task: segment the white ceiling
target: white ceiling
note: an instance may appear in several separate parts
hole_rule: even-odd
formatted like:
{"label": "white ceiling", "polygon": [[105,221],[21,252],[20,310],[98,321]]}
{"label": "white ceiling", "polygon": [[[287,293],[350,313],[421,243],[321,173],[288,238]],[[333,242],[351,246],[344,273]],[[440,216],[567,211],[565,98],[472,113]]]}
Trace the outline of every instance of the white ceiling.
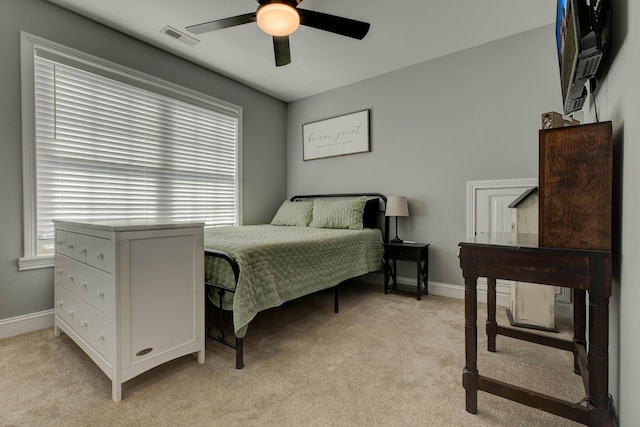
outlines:
{"label": "white ceiling", "polygon": [[292,63],[283,67],[275,67],[272,40],[253,23],[197,35],[189,34],[201,42],[191,47],[160,32],[167,25],[186,33],[186,26],[256,11],[257,0],[48,0],[53,3],[226,76],[287,102],[332,89],[552,23],[555,19],[555,0],[304,0],[299,7],[368,22],[372,28],[362,41],[302,26],[290,38]]}

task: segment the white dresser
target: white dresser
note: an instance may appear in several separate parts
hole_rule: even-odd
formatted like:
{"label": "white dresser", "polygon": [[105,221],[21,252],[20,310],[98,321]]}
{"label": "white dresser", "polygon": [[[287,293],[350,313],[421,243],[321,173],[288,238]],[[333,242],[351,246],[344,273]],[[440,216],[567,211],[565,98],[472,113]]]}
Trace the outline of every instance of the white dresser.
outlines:
{"label": "white dresser", "polygon": [[198,352],[198,363],[204,363],[205,353],[204,324],[204,260],[203,223],[125,222],[84,223],[54,220],[56,249],[54,261],[55,302],[55,317],[54,328],[56,336],[62,331],[74,340],[105,373],[112,382],[112,397],[116,402],[121,400],[122,383],[160,364],[187,354]]}

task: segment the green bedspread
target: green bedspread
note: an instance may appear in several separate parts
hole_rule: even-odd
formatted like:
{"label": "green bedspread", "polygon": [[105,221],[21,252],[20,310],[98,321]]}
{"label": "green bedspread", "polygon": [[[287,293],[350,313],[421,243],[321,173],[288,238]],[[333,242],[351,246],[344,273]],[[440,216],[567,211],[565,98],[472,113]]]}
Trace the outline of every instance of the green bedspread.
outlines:
{"label": "green bedspread", "polygon": [[[239,264],[240,274],[232,303],[235,335],[244,338],[249,323],[260,311],[280,305],[287,301],[336,285],[345,280],[378,270],[382,267],[383,251],[382,233],[379,229],[345,230],[304,227],[264,225],[235,227],[217,227],[205,229],[205,248],[226,252]],[[233,274],[227,263],[216,258],[205,257],[205,281],[233,288]],[[213,288],[210,292],[210,298],[217,303],[218,299]]]}

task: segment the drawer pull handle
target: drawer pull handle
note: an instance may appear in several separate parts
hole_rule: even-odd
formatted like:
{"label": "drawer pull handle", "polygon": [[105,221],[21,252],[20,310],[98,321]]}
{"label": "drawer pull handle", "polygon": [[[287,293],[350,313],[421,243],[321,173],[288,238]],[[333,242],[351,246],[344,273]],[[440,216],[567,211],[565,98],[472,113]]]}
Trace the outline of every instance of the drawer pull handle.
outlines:
{"label": "drawer pull handle", "polygon": [[104,343],[104,333],[100,332],[98,333],[97,334],[97,340],[99,341],[103,341]]}
{"label": "drawer pull handle", "polygon": [[61,276],[63,271],[62,272],[62,268],[60,267],[58,267],[57,270],[57,274]]}
{"label": "drawer pull handle", "polygon": [[75,281],[74,280],[74,276],[71,274],[68,275],[68,280],[71,282]]}
{"label": "drawer pull handle", "polygon": [[74,311],[71,309],[69,309],[68,312],[67,312],[70,317],[73,317],[74,315]]}
{"label": "drawer pull handle", "polygon": [[154,350],[152,349],[154,348],[146,348],[141,350],[136,353],[136,356],[142,356],[147,354]]}
{"label": "drawer pull handle", "polygon": [[85,247],[81,247],[80,253],[81,252],[82,254],[86,254],[87,252],[87,248]]}
{"label": "drawer pull handle", "polygon": [[85,289],[86,290],[88,285],[86,281],[82,281],[81,284],[81,288]]}
{"label": "drawer pull handle", "polygon": [[96,258],[98,259],[102,259],[103,261],[104,257],[104,253],[103,253],[99,251],[96,252]]}
{"label": "drawer pull handle", "polygon": [[88,325],[88,322],[85,320],[81,320],[81,326],[85,327],[86,329]]}
{"label": "drawer pull handle", "polygon": [[57,300],[57,305],[58,307],[62,307],[63,303],[63,301],[61,300]]}
{"label": "drawer pull handle", "polygon": [[69,250],[73,250],[74,246],[75,245],[70,244],[69,246],[68,244],[68,248]]}
{"label": "drawer pull handle", "polygon": [[97,297],[102,298],[104,298],[105,295],[103,290],[98,290],[97,293]]}

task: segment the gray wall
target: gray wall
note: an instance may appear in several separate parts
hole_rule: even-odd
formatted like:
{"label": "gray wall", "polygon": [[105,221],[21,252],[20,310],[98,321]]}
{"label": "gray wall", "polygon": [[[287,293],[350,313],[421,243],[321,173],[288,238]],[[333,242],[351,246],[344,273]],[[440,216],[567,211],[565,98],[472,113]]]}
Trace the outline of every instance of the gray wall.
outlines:
{"label": "gray wall", "polygon": [[24,31],[149,74],[241,106],[244,110],[243,149],[243,211],[245,224],[269,221],[286,195],[285,139],[286,135],[286,104],[245,86],[170,55],[42,0],[1,0],[0,5],[0,94],[0,143],[3,152],[0,158],[0,184],[2,199],[0,206],[0,234],[2,241],[0,248],[0,320],[50,309],[53,305],[52,269],[48,268],[21,272],[17,271],[17,259],[23,255],[22,215],[22,199],[21,106],[19,31]]}
{"label": "gray wall", "polygon": [[[399,237],[430,243],[430,280],[450,284],[463,284],[456,256],[458,242],[466,237],[466,181],[537,177],[538,135],[541,113],[560,110],[561,104],[553,25],[541,28],[397,71],[291,103],[288,109],[287,188],[288,194],[356,191],[374,191],[389,195],[405,195],[409,198],[410,218],[400,218]],[[371,153],[307,161],[302,161],[301,124],[366,108],[371,108]],[[412,267],[403,276],[416,277]]]}

